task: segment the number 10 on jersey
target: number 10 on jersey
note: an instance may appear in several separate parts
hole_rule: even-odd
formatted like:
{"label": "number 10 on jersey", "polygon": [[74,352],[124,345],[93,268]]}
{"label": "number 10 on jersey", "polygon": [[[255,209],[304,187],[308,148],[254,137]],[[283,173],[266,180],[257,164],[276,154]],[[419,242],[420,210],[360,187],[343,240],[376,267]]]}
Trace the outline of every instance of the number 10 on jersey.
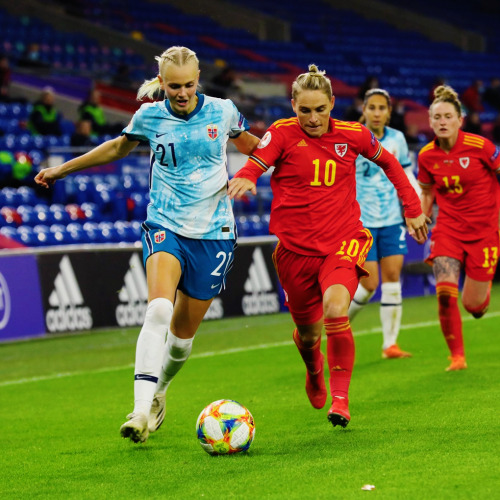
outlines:
{"label": "number 10 on jersey", "polygon": [[313,160],[314,170],[314,180],[309,184],[312,186],[322,186],[323,184],[326,186],[331,186],[334,184],[336,175],[336,161],[329,159],[322,167],[320,164],[320,160],[318,159]]}

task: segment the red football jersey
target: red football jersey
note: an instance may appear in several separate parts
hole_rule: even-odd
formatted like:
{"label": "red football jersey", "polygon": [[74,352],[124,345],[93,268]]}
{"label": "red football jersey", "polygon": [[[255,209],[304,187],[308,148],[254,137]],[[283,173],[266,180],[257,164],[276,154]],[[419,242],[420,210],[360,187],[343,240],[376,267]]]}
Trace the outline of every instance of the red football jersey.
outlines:
{"label": "red football jersey", "polygon": [[273,199],[271,210],[270,232],[276,235],[287,249],[306,255],[329,255],[335,245],[362,227],[360,220],[360,209],[356,198],[355,161],[359,154],[380,165],[394,184],[402,200],[406,217],[416,217],[422,213],[419,200],[402,168],[393,155],[386,151],[372,133],[361,124],[330,119],[328,132],[319,137],[310,137],[302,128],[295,117],[276,121],[268,130],[260,142],[258,148],[235,177],[244,177],[256,182],[259,176],[274,165],[271,180]]}
{"label": "red football jersey", "polygon": [[500,189],[495,173],[500,171],[500,149],[483,137],[460,130],[456,144],[448,154],[438,146],[437,139],[423,147],[418,156],[419,173],[418,180],[423,186],[433,185],[437,204],[439,208],[436,224],[433,233],[445,232],[460,240],[469,241],[480,239],[498,229]]}

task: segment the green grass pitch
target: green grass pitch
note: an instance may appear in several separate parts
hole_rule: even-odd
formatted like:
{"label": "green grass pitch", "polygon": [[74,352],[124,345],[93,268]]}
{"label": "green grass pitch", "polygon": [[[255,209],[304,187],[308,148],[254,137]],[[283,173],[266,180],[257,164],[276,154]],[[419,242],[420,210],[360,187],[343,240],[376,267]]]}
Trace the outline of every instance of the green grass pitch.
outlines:
{"label": "green grass pitch", "polygon": [[[195,340],[192,356],[173,382],[167,394],[167,415],[163,427],[141,446],[119,438],[119,428],[132,408],[134,350],[138,329],[105,331],[0,345],[0,414],[1,418],[0,467],[0,499],[193,499],[197,498],[286,499],[342,499],[376,497],[386,499],[492,499],[500,496],[500,285],[494,286],[489,314],[478,321],[463,313],[468,371],[446,373],[447,349],[438,325],[436,298],[405,299],[400,345],[414,354],[412,359],[382,360],[378,304],[371,304],[352,322],[356,337],[356,361],[350,392],[351,421],[346,429],[333,428],[326,418],[328,407],[317,411],[309,405],[304,388],[305,368],[291,340],[292,322],[288,314],[204,322]],[[195,421],[206,404],[221,398],[236,399],[250,409],[256,421],[256,436],[248,454],[211,457],[200,448],[195,435]],[[375,485],[375,491],[362,491],[365,484]]]}

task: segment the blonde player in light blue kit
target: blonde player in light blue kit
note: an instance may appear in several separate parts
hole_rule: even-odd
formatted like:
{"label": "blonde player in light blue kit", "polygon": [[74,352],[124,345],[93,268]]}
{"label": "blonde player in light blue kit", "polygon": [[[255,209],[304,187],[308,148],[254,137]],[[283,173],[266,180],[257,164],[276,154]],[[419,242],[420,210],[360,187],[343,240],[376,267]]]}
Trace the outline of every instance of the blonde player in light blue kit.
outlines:
{"label": "blonde player in light blue kit", "polygon": [[[400,279],[404,256],[408,252],[405,237],[406,231],[400,203],[395,189],[381,168],[360,155],[356,161],[357,199],[361,208],[361,218],[363,225],[371,231],[374,241],[365,263],[365,268],[370,272],[370,276],[362,278],[349,309],[349,319],[353,319],[374,294],[379,284],[379,264],[382,284],[380,312],[383,334],[382,357],[387,358],[396,358],[411,357],[410,353],[401,350],[397,343],[400,328],[402,312],[402,295]],[[386,126],[390,119],[392,107],[389,94],[384,89],[371,89],[364,95],[363,116],[366,127],[379,139],[385,149],[394,154],[405,170],[413,187],[420,192],[414,175],[406,141],[402,132]]]}
{"label": "blonde player in light blue kit", "polygon": [[158,57],[159,75],[155,78],[145,82],[138,91],[138,99],[153,98],[161,88],[165,93],[166,100],[143,104],[119,137],[104,143],[85,154],[58,166],[42,170],[35,178],[37,183],[46,187],[69,174],[93,166],[106,164],[126,156],[143,140],[151,146],[150,197],[142,238],[148,286],[148,305],[143,326],[137,341],[134,384],[134,409],[120,429],[121,435],[135,442],[145,442],[149,434],[159,428],[165,418],[165,395],[167,387],[189,356],[194,336],[214,297],[224,288],[226,275],[232,266],[236,232],[231,202],[227,194],[226,146],[229,139],[246,155],[252,154],[260,139],[247,132],[249,125],[231,101],[210,97],[197,91],[200,73],[198,60],[194,52],[184,47],[171,47]]}

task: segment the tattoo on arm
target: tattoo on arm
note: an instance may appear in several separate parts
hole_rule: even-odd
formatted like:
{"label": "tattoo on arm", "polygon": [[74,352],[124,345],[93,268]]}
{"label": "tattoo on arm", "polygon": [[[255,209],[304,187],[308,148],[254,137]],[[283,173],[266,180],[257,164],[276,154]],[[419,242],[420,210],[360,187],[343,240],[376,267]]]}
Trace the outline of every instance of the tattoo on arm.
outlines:
{"label": "tattoo on arm", "polygon": [[437,282],[443,281],[447,281],[454,282],[458,283],[460,275],[461,264],[459,260],[449,257],[444,256],[440,256],[433,259],[433,271]]}

